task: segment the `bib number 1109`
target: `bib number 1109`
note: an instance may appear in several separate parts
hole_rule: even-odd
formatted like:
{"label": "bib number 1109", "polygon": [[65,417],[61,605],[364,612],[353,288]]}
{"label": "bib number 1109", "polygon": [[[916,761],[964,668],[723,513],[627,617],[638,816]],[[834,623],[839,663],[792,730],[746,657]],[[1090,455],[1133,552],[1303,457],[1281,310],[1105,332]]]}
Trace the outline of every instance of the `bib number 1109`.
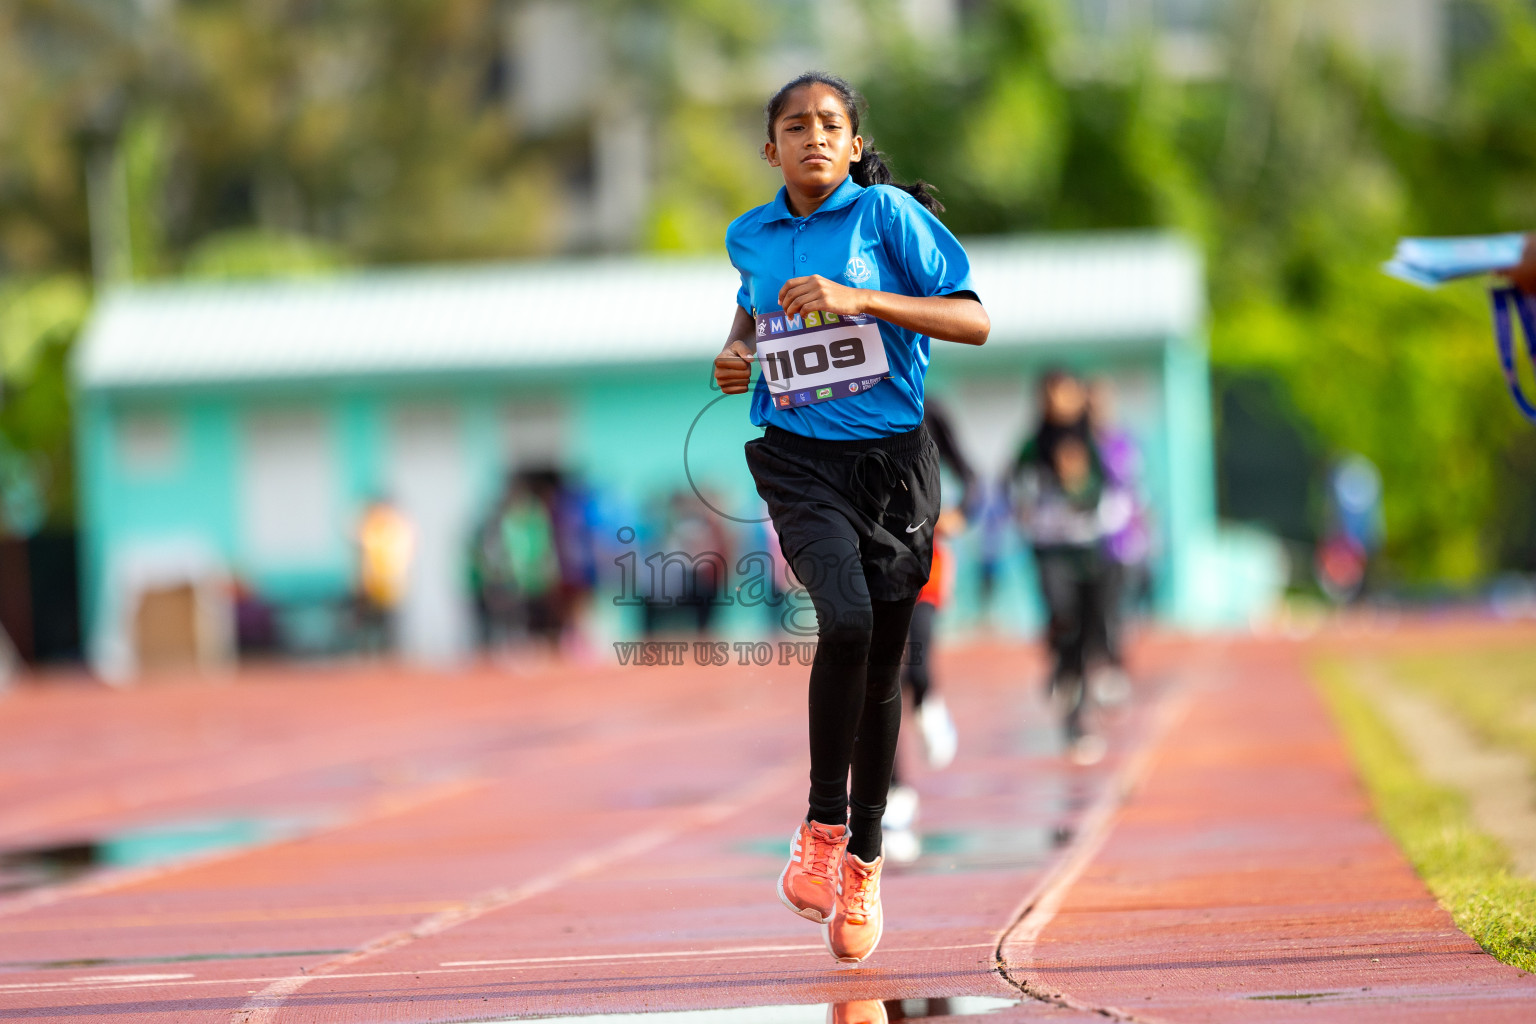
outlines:
{"label": "bib number 1109", "polygon": [[757,360],[776,407],[787,408],[852,396],[872,387],[889,374],[886,353],[875,319],[867,316],[813,312],[788,316],[780,312],[756,316]]}

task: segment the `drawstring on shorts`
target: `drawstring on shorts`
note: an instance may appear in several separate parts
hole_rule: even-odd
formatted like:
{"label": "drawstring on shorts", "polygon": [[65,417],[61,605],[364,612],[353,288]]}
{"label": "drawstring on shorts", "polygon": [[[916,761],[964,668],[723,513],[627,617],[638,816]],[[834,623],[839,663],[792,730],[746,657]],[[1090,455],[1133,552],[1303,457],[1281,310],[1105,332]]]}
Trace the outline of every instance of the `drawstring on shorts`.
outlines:
{"label": "drawstring on shorts", "polygon": [[[894,484],[900,482],[905,489],[906,484],[887,452],[879,448],[872,448],[859,454],[852,465],[851,480],[855,490],[853,500],[855,507],[877,521],[881,519],[890,500]],[[876,478],[874,487],[870,486],[872,474]]]}

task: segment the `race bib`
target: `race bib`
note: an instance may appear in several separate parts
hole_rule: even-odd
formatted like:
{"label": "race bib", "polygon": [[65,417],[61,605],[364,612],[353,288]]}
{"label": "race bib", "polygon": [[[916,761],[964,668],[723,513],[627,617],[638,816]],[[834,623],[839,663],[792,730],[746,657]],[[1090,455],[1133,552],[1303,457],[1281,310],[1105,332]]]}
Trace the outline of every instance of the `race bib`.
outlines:
{"label": "race bib", "polygon": [[757,361],[776,408],[791,408],[855,395],[874,387],[889,374],[887,357],[875,317],[817,312],[790,315],[780,312],[756,315]]}

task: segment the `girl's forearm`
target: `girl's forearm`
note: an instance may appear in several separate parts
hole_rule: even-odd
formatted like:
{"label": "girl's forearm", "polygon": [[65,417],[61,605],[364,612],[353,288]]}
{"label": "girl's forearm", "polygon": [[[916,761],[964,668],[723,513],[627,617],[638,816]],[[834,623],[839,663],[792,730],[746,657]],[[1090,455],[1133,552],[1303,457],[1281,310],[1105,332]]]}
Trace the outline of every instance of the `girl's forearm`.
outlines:
{"label": "girl's forearm", "polygon": [[755,351],[756,335],[755,320],[747,310],[738,305],[735,309],[733,320],[726,340],[723,349],[729,350],[733,342],[740,341]]}
{"label": "girl's forearm", "polygon": [[990,319],[980,302],[967,296],[907,296],[894,293],[870,290],[861,292],[865,312],[882,320],[936,339],[977,346],[986,342],[990,329]]}

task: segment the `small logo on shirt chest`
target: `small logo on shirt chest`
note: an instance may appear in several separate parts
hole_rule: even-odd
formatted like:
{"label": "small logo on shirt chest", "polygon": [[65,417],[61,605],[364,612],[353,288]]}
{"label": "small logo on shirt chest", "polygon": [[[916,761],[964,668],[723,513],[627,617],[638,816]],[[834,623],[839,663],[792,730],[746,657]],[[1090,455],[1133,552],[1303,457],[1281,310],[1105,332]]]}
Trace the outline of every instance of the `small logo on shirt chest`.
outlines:
{"label": "small logo on shirt chest", "polygon": [[856,285],[862,284],[870,279],[872,275],[872,268],[866,260],[859,256],[852,256],[845,266],[844,278],[850,283]]}

